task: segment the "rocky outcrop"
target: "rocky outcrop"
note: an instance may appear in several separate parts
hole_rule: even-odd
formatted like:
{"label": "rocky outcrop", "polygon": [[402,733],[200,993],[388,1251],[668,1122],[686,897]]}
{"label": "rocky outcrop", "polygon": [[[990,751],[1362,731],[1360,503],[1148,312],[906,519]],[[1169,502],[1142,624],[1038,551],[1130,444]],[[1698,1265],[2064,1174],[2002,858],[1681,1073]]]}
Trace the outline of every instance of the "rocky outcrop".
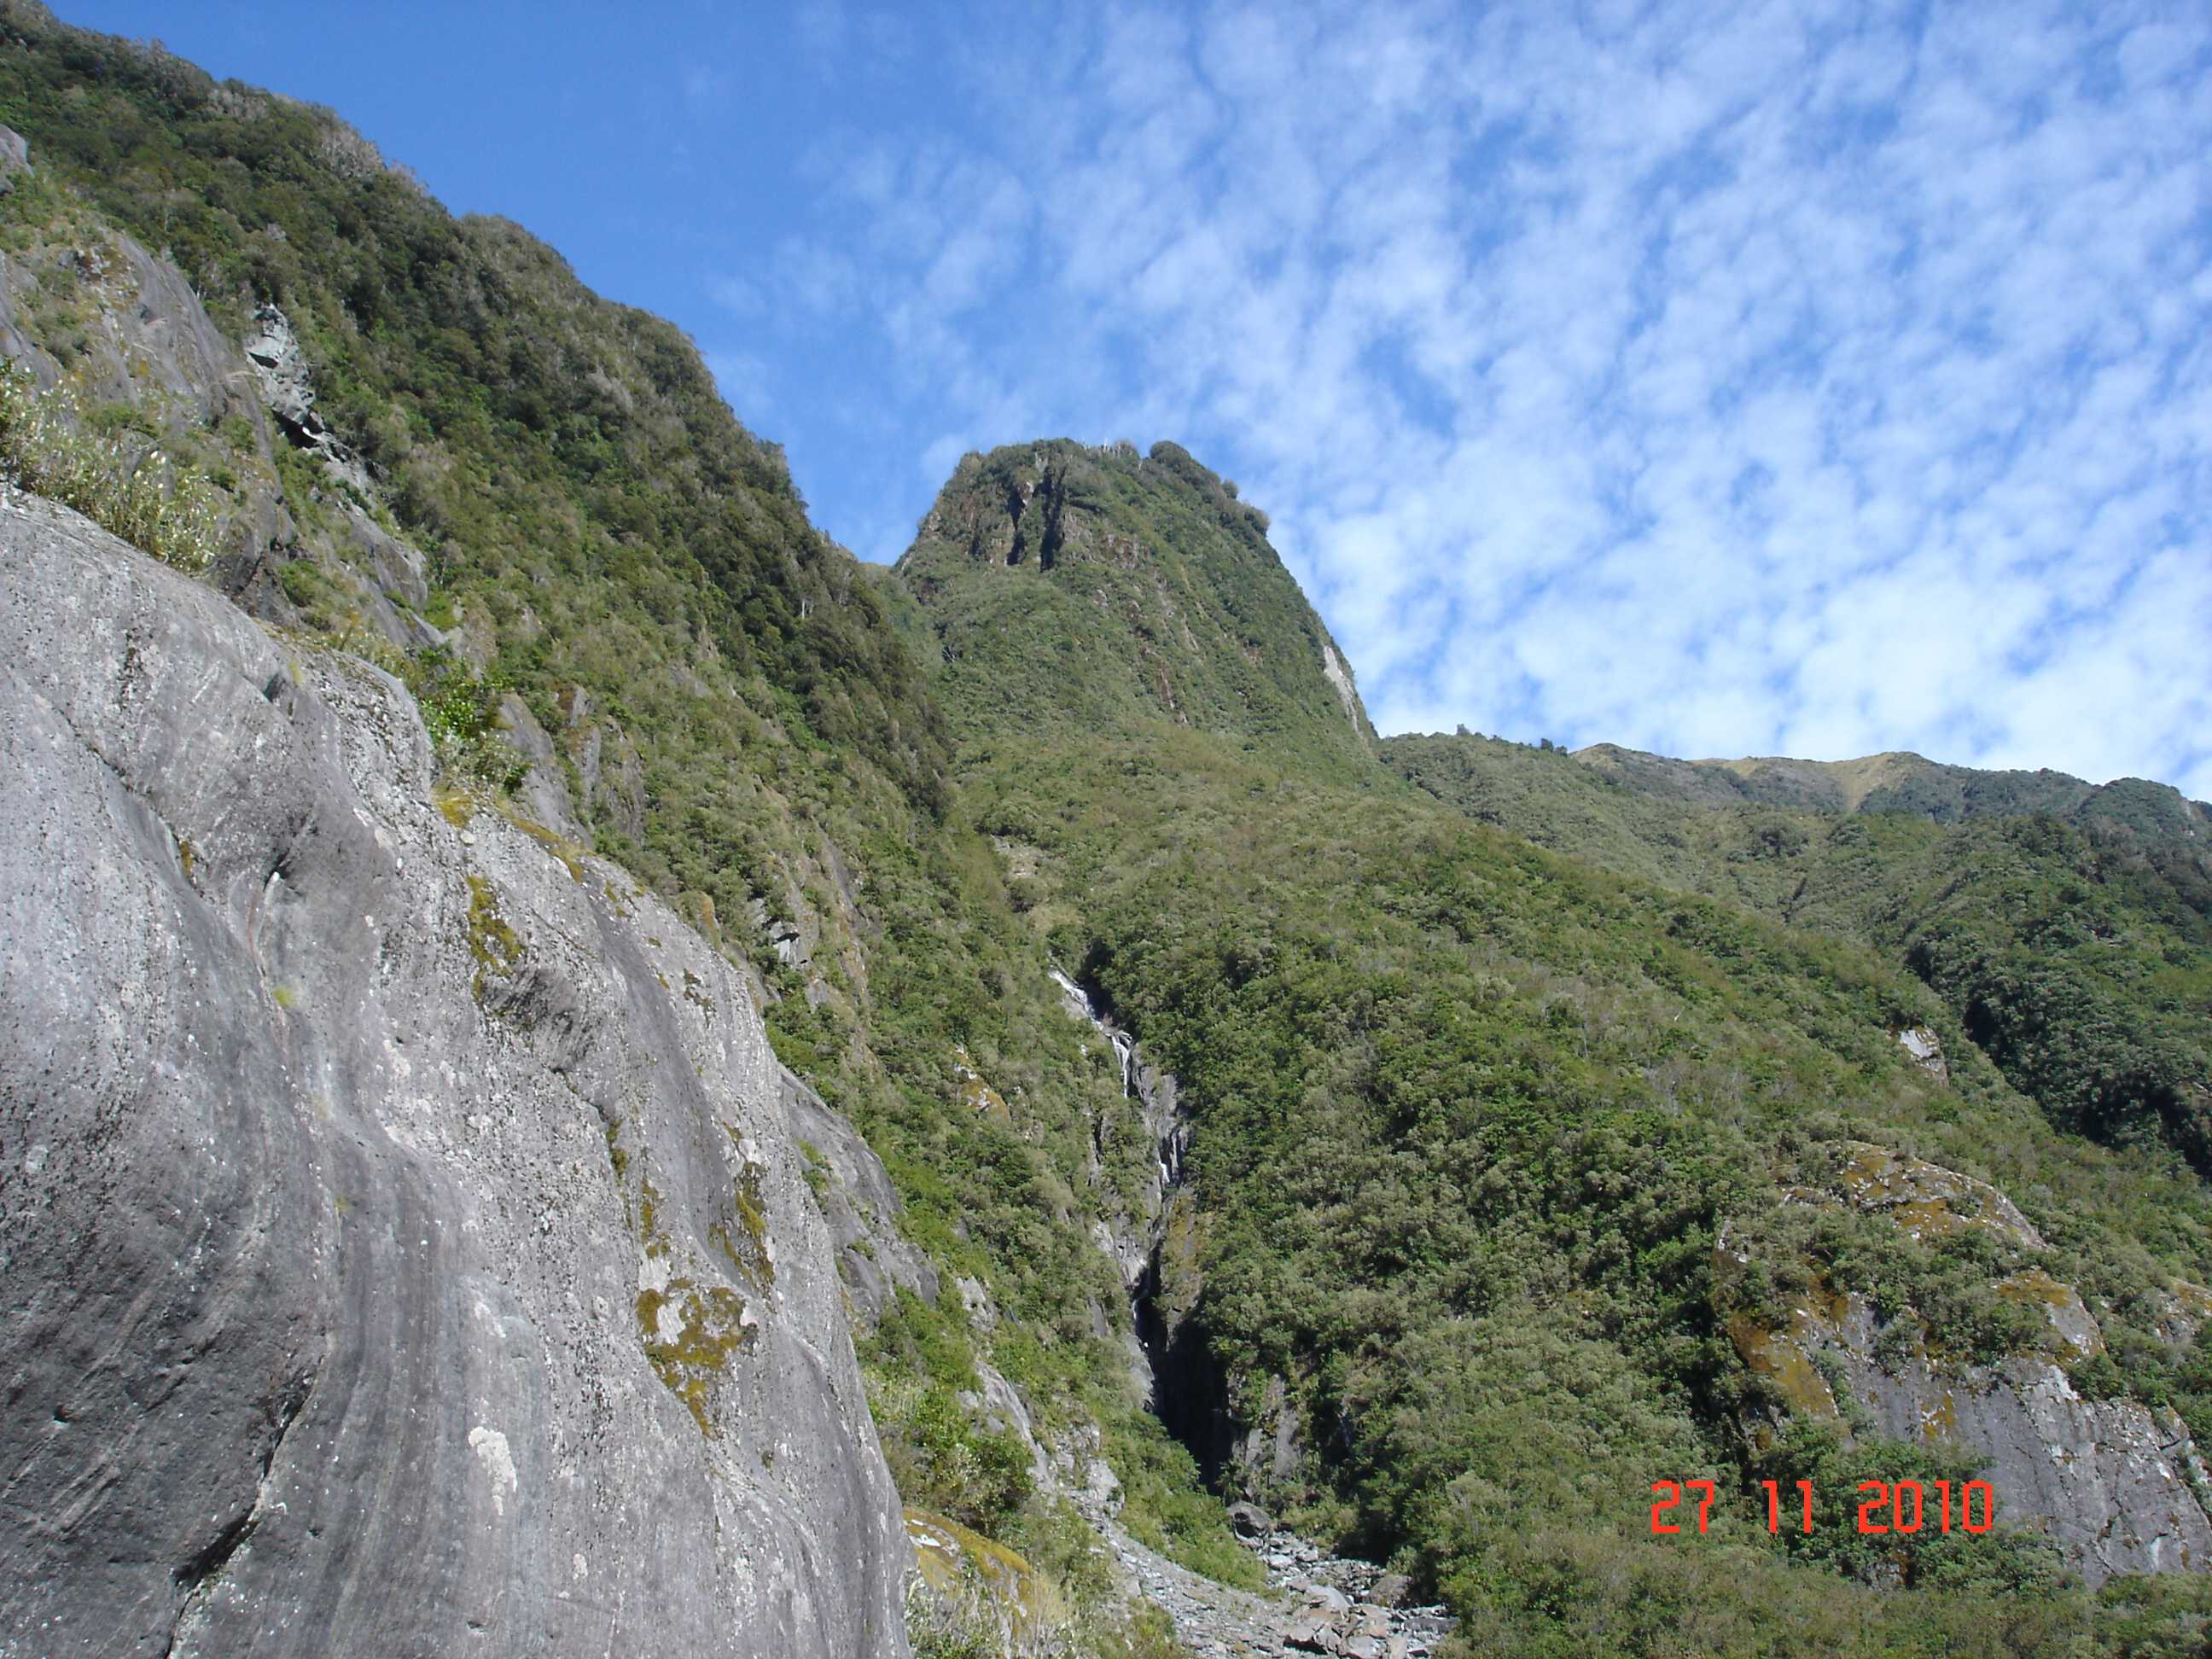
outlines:
{"label": "rocky outcrop", "polygon": [[1130,1311],[1130,1377],[1137,1395],[1175,1438],[1190,1451],[1209,1481],[1238,1453],[1237,1427],[1230,1408],[1228,1380],[1211,1350],[1200,1307],[1204,1285],[1201,1256],[1207,1219],[1183,1181],[1192,1124],[1178,1101],[1179,1085],[1174,1074],[1154,1064],[1132,1035],[1083,987],[1057,969],[1051,970],[1068,1013],[1093,1025],[1117,1057],[1125,1098],[1136,1103],[1154,1152],[1153,1177],[1140,1188],[1137,1215],[1121,1210],[1094,1224],[1094,1242],[1120,1268]]}
{"label": "rocky outcrop", "polygon": [[1259,1559],[1269,1590],[1258,1595],[1226,1587],[1184,1570],[1144,1547],[1109,1519],[1099,1523],[1107,1545],[1129,1582],[1147,1601],[1168,1613],[1182,1646],[1198,1659],[1278,1659],[1279,1656],[1329,1654],[1349,1659],[1417,1659],[1442,1650],[1455,1624],[1440,1605],[1410,1606],[1408,1582],[1370,1562],[1330,1555],[1249,1504],[1232,1509],[1242,1543]]}
{"label": "rocky outcrop", "polygon": [[927,1592],[914,1598],[918,1642],[923,1629],[933,1629],[951,1637],[982,1638],[995,1653],[1013,1659],[1065,1652],[1071,1613],[1051,1579],[1017,1553],[947,1517],[911,1507],[905,1512],[908,1535],[915,1551],[921,1584]]}
{"label": "rocky outcrop", "polygon": [[1338,656],[1330,642],[1324,641],[1322,645],[1324,676],[1337,694],[1346,715],[1364,749],[1372,750],[1363,716],[1364,711],[1349,672]]}
{"label": "rocky outcrop", "polygon": [[[132,404],[158,419],[171,415],[202,427],[213,427],[228,416],[251,416],[251,399],[238,385],[236,353],[210,319],[189,282],[171,261],[156,258],[127,235],[91,233],[72,220],[62,219],[42,238],[27,239],[0,256],[0,354],[27,363],[45,386],[61,377],[61,363],[44,349],[64,329],[75,379],[88,403]],[[0,126],[0,179],[31,171],[29,146],[19,134]]]}
{"label": "rocky outcrop", "polygon": [[[1996,1497],[1999,1522],[2044,1534],[2091,1586],[2115,1575],[2212,1567],[2212,1528],[2199,1495],[2212,1488],[2179,1415],[2127,1398],[2087,1398],[2072,1382],[2066,1366],[2102,1350],[2100,1325],[2075,1290],[2033,1265],[2008,1273],[1994,1285],[1998,1297],[2040,1310],[2046,1330],[2040,1347],[1989,1364],[1964,1364],[1933,1350],[1911,1310],[1884,1325],[1866,1297],[1820,1283],[1775,1328],[1737,1316],[1728,1327],[1739,1353],[1775,1399],[1769,1424],[1793,1416],[1833,1423],[1844,1431],[1945,1446],[1980,1462]],[[2013,1252],[2039,1252],[2045,1242],[2008,1197],[1985,1182],[1869,1143],[1844,1143],[1836,1174],[1820,1187],[1789,1188],[1784,1203],[1846,1206],[1886,1217],[1910,1238],[1929,1242],[1972,1231]],[[1725,1284],[1753,1264],[1724,1237],[1715,1249],[1716,1279]]]}
{"label": "rocky outcrop", "polygon": [[1897,1042],[1915,1064],[1939,1082],[1948,1080],[1948,1064],[1937,1034],[1926,1025],[1916,1024],[1900,1027],[1894,1034]]}
{"label": "rocky outcrop", "polygon": [[[229,483],[216,496],[222,551],[212,580],[252,613],[289,628],[365,629],[404,649],[439,642],[442,635],[419,614],[429,602],[424,556],[364,507],[375,492],[368,473],[315,413],[311,369],[284,314],[266,306],[243,352],[213,322],[183,272],[127,235],[62,211],[0,254],[0,355],[23,366],[43,387],[66,384],[69,408],[111,411],[127,406],[132,419],[109,436],[133,465],[155,447],[221,454]],[[278,474],[276,449],[293,444],[307,450],[331,487],[296,501]],[[21,138],[0,127],[0,156],[28,156]]]}
{"label": "rocky outcrop", "polygon": [[57,508],[15,501],[0,515],[0,1327],[6,1498],[0,1509],[0,1652],[49,1655],[695,1654],[896,1656],[905,1652],[899,1589],[912,1558],[850,1347],[830,1231],[811,1194],[790,1102],[743,975],[617,868],[434,784],[428,735],[397,683],[352,659],[297,650],[227,603]]}
{"label": "rocky outcrop", "polygon": [[254,331],[244,343],[244,351],[256,374],[264,403],[289,441],[333,465],[356,489],[368,486],[367,476],[350,451],[327,426],[317,408],[312,371],[288,317],[280,307],[265,302],[256,310]]}
{"label": "rocky outcrop", "polygon": [[908,1290],[925,1304],[935,1305],[940,1289],[939,1272],[924,1254],[904,1238],[897,1224],[903,1206],[882,1164],[852,1125],[832,1110],[809,1085],[779,1066],[778,1078],[786,1111],[805,1167],[805,1177],[828,1226],[838,1267],[854,1316],[871,1328],[899,1289]]}

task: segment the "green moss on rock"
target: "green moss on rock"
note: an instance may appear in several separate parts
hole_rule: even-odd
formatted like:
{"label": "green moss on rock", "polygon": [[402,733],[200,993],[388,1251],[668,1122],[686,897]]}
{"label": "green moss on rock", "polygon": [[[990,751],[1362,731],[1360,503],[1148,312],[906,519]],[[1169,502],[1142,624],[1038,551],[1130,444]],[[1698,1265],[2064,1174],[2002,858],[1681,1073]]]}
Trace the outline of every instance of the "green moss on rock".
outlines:
{"label": "green moss on rock", "polygon": [[486,975],[510,975],[519,967],[526,953],[523,943],[499,911],[494,890],[489,882],[472,873],[465,877],[471,896],[468,915],[468,938],[471,956],[477,965],[472,989],[479,1003],[484,999]]}

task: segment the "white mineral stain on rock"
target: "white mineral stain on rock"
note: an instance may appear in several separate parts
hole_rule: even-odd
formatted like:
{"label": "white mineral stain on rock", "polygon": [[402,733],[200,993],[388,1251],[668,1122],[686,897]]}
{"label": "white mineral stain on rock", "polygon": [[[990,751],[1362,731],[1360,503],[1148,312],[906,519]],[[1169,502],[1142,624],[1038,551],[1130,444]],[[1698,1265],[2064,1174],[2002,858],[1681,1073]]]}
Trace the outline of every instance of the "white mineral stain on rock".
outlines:
{"label": "white mineral stain on rock", "polygon": [[478,1425],[468,1434],[469,1443],[484,1466],[492,1481],[492,1493],[495,1513],[504,1516],[504,1495],[517,1490],[518,1480],[507,1438],[502,1432]]}
{"label": "white mineral stain on rock", "polygon": [[1358,700],[1349,676],[1332,647],[1325,641],[1322,646],[1325,677],[1335,690],[1348,717],[1358,729],[1359,723]]}

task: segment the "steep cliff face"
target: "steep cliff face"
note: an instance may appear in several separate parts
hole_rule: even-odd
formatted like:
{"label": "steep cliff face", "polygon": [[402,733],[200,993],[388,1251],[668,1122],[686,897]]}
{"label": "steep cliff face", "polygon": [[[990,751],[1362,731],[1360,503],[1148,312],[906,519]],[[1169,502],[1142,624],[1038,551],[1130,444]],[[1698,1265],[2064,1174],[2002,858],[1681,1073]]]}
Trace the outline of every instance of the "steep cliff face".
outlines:
{"label": "steep cliff face", "polygon": [[1110,1048],[1119,1065],[1124,1094],[1140,1107],[1142,1126],[1156,1152],[1152,1176],[1138,1188],[1135,1205],[1097,1223],[1094,1240],[1121,1269],[1131,1314],[1130,1375],[1146,1405],[1212,1475],[1224,1456],[1231,1432],[1222,1376],[1206,1347],[1204,1332],[1192,1317],[1203,1291],[1199,1245],[1203,1220],[1184,1182],[1192,1122],[1178,1104],[1178,1079],[1154,1063],[1131,1034],[1081,986],[1056,969],[1053,974],[1070,1014],[1090,1024]]}
{"label": "steep cliff face", "polygon": [[850,1347],[829,1231],[810,1194],[785,1093],[746,979],[616,867],[466,796],[434,797],[429,740],[407,694],[371,667],[275,639],[227,603],[57,509],[19,501],[0,508],[0,1275],[7,1500],[0,1516],[0,1651],[49,1654],[903,1654],[898,1589],[911,1558]]}

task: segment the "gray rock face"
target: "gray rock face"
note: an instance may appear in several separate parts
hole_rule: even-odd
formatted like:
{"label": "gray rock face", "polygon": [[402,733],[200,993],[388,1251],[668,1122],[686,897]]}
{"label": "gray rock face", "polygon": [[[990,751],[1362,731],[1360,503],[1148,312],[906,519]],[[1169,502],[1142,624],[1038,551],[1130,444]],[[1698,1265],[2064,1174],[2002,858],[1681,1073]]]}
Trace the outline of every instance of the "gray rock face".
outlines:
{"label": "gray rock face", "polygon": [[778,1077],[796,1143],[810,1167],[809,1182],[834,1242],[838,1266],[855,1315],[872,1327],[902,1286],[931,1305],[937,1302],[940,1288],[939,1273],[923,1253],[904,1239],[896,1224],[902,1206],[883,1165],[854,1128],[824,1103],[816,1091],[788,1070],[778,1067]]}
{"label": "gray rock face", "polygon": [[562,776],[553,741],[520,697],[510,692],[501,698],[499,718],[501,729],[510,744],[531,765],[518,793],[518,805],[528,818],[565,838],[588,847],[590,836],[577,817]]}
{"label": "gray rock face", "polygon": [[340,457],[343,452],[316,410],[312,372],[288,318],[279,307],[265,302],[256,310],[256,332],[244,342],[244,352],[254,368],[267,407],[281,423],[291,441],[301,447]]}
{"label": "gray rock face", "polygon": [[[1824,1382],[1838,1409],[1863,1411],[1875,1431],[1893,1439],[1942,1443],[1969,1449],[1984,1466],[2001,1522],[2044,1534],[2092,1586],[2116,1574],[2201,1570],[2212,1564],[2212,1527],[2191,1486],[2205,1480],[2186,1429],[2171,1411],[2154,1413],[2137,1401],[2085,1399],[2060,1365],[2042,1356],[2014,1356],[1994,1364],[1943,1371],[1919,1348],[1886,1367],[1873,1358],[1878,1327],[1865,1298],[1850,1294],[1822,1310],[1807,1310],[1767,1350],[1830,1357]],[[2099,1327],[2071,1289],[2036,1273],[2007,1284],[2044,1307],[2057,1341],[2084,1353],[2102,1346]]]}
{"label": "gray rock face", "polygon": [[295,653],[227,603],[66,514],[33,501],[0,511],[0,1388],[1,1655],[904,1655],[899,1594],[911,1558],[852,1355],[829,1233],[808,1192],[783,1091],[744,978],[620,872],[434,793],[428,738],[404,691],[352,659]]}
{"label": "gray rock face", "polygon": [[[45,279],[63,276],[92,312],[76,368],[82,395],[88,404],[129,402],[144,410],[180,413],[197,425],[211,425],[228,416],[250,413],[251,403],[231,378],[237,356],[211,322],[188,281],[172,262],[156,258],[131,239],[119,234],[60,248],[12,252],[0,260],[0,354],[25,362],[43,385],[58,378],[55,363],[44,358],[22,324]],[[27,144],[18,134],[0,126],[0,179],[9,179],[29,167]]]}
{"label": "gray rock face", "polygon": [[[1942,1362],[1931,1355],[1917,1318],[1907,1314],[1887,1334],[1865,1296],[1823,1285],[1805,1297],[1775,1329],[1737,1317],[1729,1326],[1738,1351],[1783,1402],[1771,1420],[1795,1414],[1896,1439],[1946,1445],[1972,1455],[1994,1490],[1998,1523],[2043,1534],[2092,1587],[2117,1574],[2202,1570],[2212,1564],[2212,1526],[2197,1493],[2212,1486],[2180,1418],[2130,1399],[2092,1400],[2076,1390],[2062,1363],[2088,1357],[2103,1348],[2102,1330],[2075,1291],[2033,1266],[1995,1282],[2000,1297],[2041,1310],[2049,1329],[2041,1348],[1986,1365]],[[2040,1250],[2045,1241],[2005,1194],[1983,1181],[1868,1143],[1842,1143],[1848,1155],[1826,1189],[1790,1188],[1787,1204],[1845,1204],[1887,1217],[1908,1237],[1923,1240],[1976,1231],[2002,1245]],[[1723,1239],[1715,1249],[1715,1273],[1724,1279],[1751,1263]]]}
{"label": "gray rock face", "polygon": [[[128,404],[146,428],[115,436],[133,457],[180,441],[197,447],[213,426],[244,421],[251,453],[233,451],[236,489],[218,498],[224,551],[215,562],[214,580],[253,615],[295,629],[306,619],[285,592],[283,567],[306,557],[367,625],[403,649],[436,642],[441,636],[417,614],[429,600],[423,554],[376,522],[357,502],[372,494],[368,476],[313,414],[310,371],[282,314],[272,310],[250,343],[259,356],[246,356],[216,327],[180,270],[121,233],[86,234],[69,221],[55,221],[26,244],[0,254],[0,354],[23,365],[43,386],[69,378],[82,407]],[[275,448],[299,441],[319,457],[320,471],[352,489],[326,491],[314,526],[295,520],[272,464]],[[65,356],[51,317],[42,327],[37,300],[48,282],[58,280],[84,319]],[[0,181],[5,181],[6,156],[23,141],[0,127]]]}

